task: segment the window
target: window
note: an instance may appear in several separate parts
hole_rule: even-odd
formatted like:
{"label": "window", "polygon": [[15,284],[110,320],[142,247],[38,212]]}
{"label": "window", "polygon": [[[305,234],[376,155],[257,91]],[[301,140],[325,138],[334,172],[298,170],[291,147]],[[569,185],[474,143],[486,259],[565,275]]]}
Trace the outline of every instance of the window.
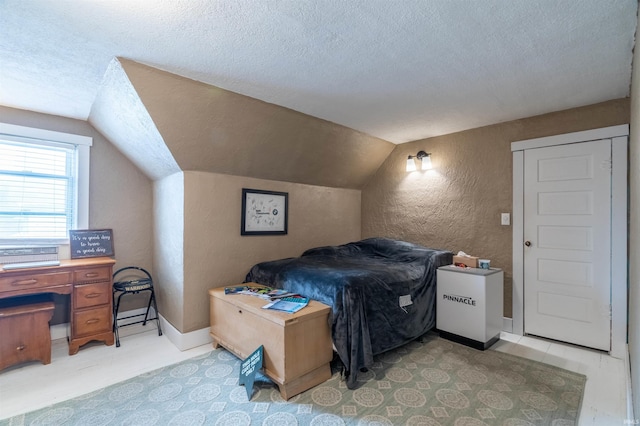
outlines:
{"label": "window", "polygon": [[87,137],[0,123],[0,244],[27,244],[50,243],[59,244],[68,242],[68,230],[88,228],[88,167],[91,138]]}

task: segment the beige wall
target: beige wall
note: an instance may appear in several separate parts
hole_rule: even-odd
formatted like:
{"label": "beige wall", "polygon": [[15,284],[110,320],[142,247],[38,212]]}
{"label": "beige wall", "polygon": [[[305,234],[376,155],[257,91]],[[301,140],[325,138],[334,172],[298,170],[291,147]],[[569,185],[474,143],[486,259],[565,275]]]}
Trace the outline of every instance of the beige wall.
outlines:
{"label": "beige wall", "polygon": [[[640,418],[640,261],[640,131],[640,50],[637,45],[634,50],[631,92],[631,120],[629,154],[629,189],[630,199],[629,252],[629,326],[628,332],[629,338],[629,347],[633,394],[633,402],[636,419]],[[637,23],[640,25],[640,14]]]}
{"label": "beige wall", "polygon": [[[198,171],[330,187],[361,189],[394,148],[393,144],[346,127],[276,105],[120,58],[121,67],[109,67],[115,73],[127,73],[110,79],[111,86],[103,85],[96,104],[92,110],[91,118],[104,133],[113,135],[112,142],[131,156],[154,180],[164,175],[161,170],[173,170],[173,161],[184,171]],[[158,155],[157,132],[171,155]],[[150,154],[154,154],[170,163],[149,161]],[[127,99],[127,104],[123,106],[121,99]],[[132,134],[139,137],[120,137]],[[123,107],[127,114],[120,114]],[[160,170],[147,170],[152,167]],[[132,96],[120,96],[124,93]]]}
{"label": "beige wall", "polygon": [[[156,221],[156,270],[158,274],[160,312],[175,328],[184,333],[209,327],[208,289],[241,283],[252,265],[262,261],[297,256],[310,247],[345,243],[360,239],[361,219],[360,205],[361,199],[360,191],[265,180],[201,172],[184,172],[183,177],[171,177],[171,182],[156,183],[155,195]],[[240,236],[242,188],[288,192],[289,198],[288,234],[275,236]],[[184,182],[184,200],[179,187],[181,178]],[[183,219],[184,235],[180,242],[181,225]],[[182,202],[183,208],[182,219],[178,210]],[[172,209],[172,214],[161,213]]]}
{"label": "beige wall", "polygon": [[[397,146],[363,190],[340,189],[203,172],[178,173],[153,183],[87,122],[8,108],[0,106],[0,122],[92,136],[94,140],[92,151],[90,195],[90,228],[113,228],[117,263],[115,268],[136,265],[149,269],[157,282],[160,312],[182,333],[208,327],[207,288],[240,282],[252,264],[265,260],[299,255],[306,248],[328,244],[337,244],[372,236],[387,236],[454,251],[461,250],[492,259],[492,265],[505,269],[505,316],[511,316],[511,227],[499,226],[499,212],[511,212],[511,141],[596,128],[629,122],[629,98],[485,127]],[[242,187],[290,192],[290,221],[288,236],[241,237],[239,232],[241,192]],[[403,171],[407,156],[422,149],[433,154],[434,172],[409,174]],[[632,126],[631,154],[632,208],[637,212],[638,184],[638,135],[637,126]],[[637,312],[632,308],[631,340],[635,345],[632,350],[638,356]],[[631,300],[638,300],[638,270],[631,267]],[[637,223],[631,223],[631,256],[638,253]],[[140,306],[138,299],[124,304],[123,310]],[[638,100],[634,99],[634,116],[638,116]],[[57,315],[54,322],[64,322],[67,318]],[[63,306],[55,311],[63,314],[68,310]]]}
{"label": "beige wall", "polygon": [[184,193],[184,174],[179,172],[154,182],[153,188],[154,208],[153,222],[154,226],[154,263],[156,296],[159,312],[178,330],[183,330],[184,294],[184,249],[185,245],[184,230],[185,226]]}
{"label": "beige wall", "polygon": [[[362,191],[362,237],[385,236],[398,238],[432,247],[464,252],[491,260],[491,265],[505,270],[504,316],[512,316],[512,227],[500,225],[500,213],[512,211],[512,157],[510,145],[513,141],[629,123],[629,99],[620,99],[590,106],[538,116],[398,145]],[[406,173],[405,168],[407,156],[416,154],[420,149],[432,153],[433,171]]]}
{"label": "beige wall", "polygon": [[[113,229],[116,264],[115,268],[133,265],[152,268],[152,202],[151,181],[142,173],[97,131],[86,122],[0,106],[0,122],[88,136],[94,138],[91,152],[89,202],[89,227],[94,229],[107,228]],[[54,324],[68,321],[68,297],[62,296],[56,298],[57,307],[55,311]],[[123,309],[137,305],[137,300],[123,302]],[[64,251],[68,255],[68,249]]]}

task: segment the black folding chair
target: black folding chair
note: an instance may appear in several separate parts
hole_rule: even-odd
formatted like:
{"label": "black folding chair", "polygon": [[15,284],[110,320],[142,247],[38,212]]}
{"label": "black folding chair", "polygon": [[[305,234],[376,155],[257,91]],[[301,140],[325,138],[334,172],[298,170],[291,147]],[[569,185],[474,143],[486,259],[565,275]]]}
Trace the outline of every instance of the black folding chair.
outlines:
{"label": "black folding chair", "polygon": [[[113,329],[116,340],[116,347],[120,347],[119,332],[119,327],[123,327],[136,324],[141,324],[146,325],[147,321],[155,320],[157,323],[158,335],[162,337],[162,331],[161,329],[153,284],[153,280],[149,272],[140,267],[130,266],[117,270],[113,275]],[[118,314],[120,303],[122,296],[129,294],[138,294],[142,292],[150,292],[150,296],[145,314],[139,314],[118,318]],[[119,326],[117,321],[121,321],[144,316],[144,319],[137,321],[127,323]],[[155,318],[148,318],[152,303],[154,308],[155,314]]]}

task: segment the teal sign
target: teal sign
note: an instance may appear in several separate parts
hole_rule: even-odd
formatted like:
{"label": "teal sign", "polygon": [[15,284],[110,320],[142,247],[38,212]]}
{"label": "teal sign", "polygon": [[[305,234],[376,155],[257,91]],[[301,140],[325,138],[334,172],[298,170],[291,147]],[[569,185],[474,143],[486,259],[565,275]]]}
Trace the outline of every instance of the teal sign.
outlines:
{"label": "teal sign", "polygon": [[263,347],[262,345],[241,363],[241,366],[239,380],[239,384],[245,386],[248,400],[251,400],[256,372],[262,368],[263,364]]}

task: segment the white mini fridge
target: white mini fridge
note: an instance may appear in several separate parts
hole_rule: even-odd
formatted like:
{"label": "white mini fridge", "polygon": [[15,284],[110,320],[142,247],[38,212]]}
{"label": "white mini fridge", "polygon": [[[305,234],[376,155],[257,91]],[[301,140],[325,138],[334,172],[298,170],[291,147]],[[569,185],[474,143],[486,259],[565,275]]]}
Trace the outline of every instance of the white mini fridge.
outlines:
{"label": "white mini fridge", "polygon": [[437,275],[436,327],[443,338],[458,342],[477,349],[485,350],[499,340],[503,319],[503,270],[495,268],[486,269],[472,268],[464,268],[451,265],[438,268]]}

